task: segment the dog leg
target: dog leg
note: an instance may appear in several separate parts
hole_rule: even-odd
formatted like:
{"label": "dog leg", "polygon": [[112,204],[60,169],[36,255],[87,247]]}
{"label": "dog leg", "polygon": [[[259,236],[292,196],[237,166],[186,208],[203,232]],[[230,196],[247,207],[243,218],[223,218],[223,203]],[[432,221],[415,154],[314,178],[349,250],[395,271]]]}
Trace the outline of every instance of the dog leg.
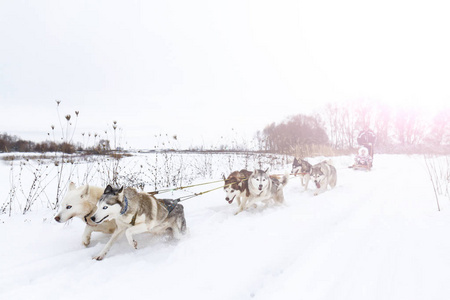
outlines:
{"label": "dog leg", "polygon": [[173,226],[172,229],[173,238],[177,240],[180,240],[182,238],[183,234],[181,232],[180,227],[182,226],[179,226],[178,221],[177,219],[176,226]]}
{"label": "dog leg", "polygon": [[[178,217],[177,220],[178,231],[180,232],[180,235],[184,235],[186,232],[187,227],[186,226],[186,220],[183,213],[183,215]],[[181,236],[180,237],[181,239]]]}
{"label": "dog leg", "polygon": [[147,225],[144,223],[142,223],[131,227],[126,230],[125,234],[129,244],[134,248],[137,249],[137,240],[136,242],[133,238],[133,235],[145,232],[149,231],[148,230]]}
{"label": "dog leg", "polygon": [[126,228],[127,227],[122,227],[124,228],[117,228],[103,249],[97,256],[96,256],[92,258],[99,261],[102,260],[104,258],[110,249],[112,245],[124,232]]}
{"label": "dog leg", "polygon": [[306,178],[305,180],[305,184],[304,188],[305,186],[305,192],[308,188],[308,184],[309,185],[310,178]]}
{"label": "dog leg", "polygon": [[243,211],[245,208],[248,201],[248,198],[247,197],[243,197],[243,199],[242,199],[240,204],[239,209],[235,214],[236,215]]}
{"label": "dog leg", "polygon": [[283,204],[284,200],[284,195],[283,190],[280,190],[277,194],[275,198],[274,197],[275,203],[275,204],[279,205]]}
{"label": "dog leg", "polygon": [[320,183],[320,188],[318,188],[314,194],[316,196],[322,193],[327,190],[328,182],[328,180],[324,180],[324,182],[322,183]]}
{"label": "dog leg", "polygon": [[86,224],[84,232],[82,236],[82,244],[86,247],[90,244],[91,236],[92,232],[94,231],[94,227]]}

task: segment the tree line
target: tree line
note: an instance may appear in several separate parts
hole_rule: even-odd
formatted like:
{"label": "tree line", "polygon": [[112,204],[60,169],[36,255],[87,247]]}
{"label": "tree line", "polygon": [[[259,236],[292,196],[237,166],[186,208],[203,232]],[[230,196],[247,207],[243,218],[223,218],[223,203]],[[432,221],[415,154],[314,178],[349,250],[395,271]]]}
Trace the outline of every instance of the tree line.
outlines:
{"label": "tree line", "polygon": [[287,118],[278,124],[274,123],[269,124],[261,131],[257,132],[256,136],[260,148],[264,150],[285,153],[291,153],[297,147],[308,145],[325,145],[337,150],[344,150],[353,149],[358,146],[356,139],[360,131],[367,126],[377,134],[377,149],[382,152],[410,151],[415,150],[425,151],[450,148],[450,108],[444,109],[430,116],[415,108],[394,108],[384,104],[366,101],[364,102],[332,103],[326,105],[320,113],[313,115],[298,114]]}
{"label": "tree line", "polygon": [[22,139],[19,137],[14,135],[10,135],[6,133],[2,133],[0,136],[0,152],[37,152],[41,153],[50,152],[64,152],[62,153],[72,154],[78,151],[86,151],[95,154],[101,154],[111,150],[110,141],[102,139],[98,143],[98,144],[92,147],[84,147],[80,144],[75,144],[68,142],[63,141],[58,143],[59,142],[51,141],[35,142],[27,140]]}

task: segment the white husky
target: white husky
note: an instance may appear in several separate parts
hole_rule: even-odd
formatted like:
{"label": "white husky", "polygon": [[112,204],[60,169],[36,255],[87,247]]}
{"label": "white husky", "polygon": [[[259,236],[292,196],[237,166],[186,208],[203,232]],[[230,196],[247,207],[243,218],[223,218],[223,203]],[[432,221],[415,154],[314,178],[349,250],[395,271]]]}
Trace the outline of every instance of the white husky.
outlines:
{"label": "white husky", "polygon": [[110,221],[100,224],[96,224],[91,221],[90,218],[96,209],[96,205],[102,194],[104,189],[99,187],[87,185],[77,187],[72,181],[65,196],[61,202],[59,211],[54,219],[60,223],[66,222],[74,217],[78,217],[84,221],[86,225],[82,238],[83,245],[88,246],[90,243],[92,232],[101,232],[110,234],[113,233],[116,228],[115,221]]}

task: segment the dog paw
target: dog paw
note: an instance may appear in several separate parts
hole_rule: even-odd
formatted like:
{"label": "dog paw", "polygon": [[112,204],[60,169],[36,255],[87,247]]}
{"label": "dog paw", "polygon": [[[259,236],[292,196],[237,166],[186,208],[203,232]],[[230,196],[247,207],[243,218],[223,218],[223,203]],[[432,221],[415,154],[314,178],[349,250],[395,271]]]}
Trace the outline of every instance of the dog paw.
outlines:
{"label": "dog paw", "polygon": [[100,261],[103,260],[104,256],[105,255],[101,255],[93,257],[93,261],[94,260]]}
{"label": "dog paw", "polygon": [[88,247],[90,244],[90,240],[91,239],[87,238],[82,240],[82,244],[86,247]]}
{"label": "dog paw", "polygon": [[133,240],[133,245],[134,249],[137,249],[137,245],[138,245],[137,241]]}

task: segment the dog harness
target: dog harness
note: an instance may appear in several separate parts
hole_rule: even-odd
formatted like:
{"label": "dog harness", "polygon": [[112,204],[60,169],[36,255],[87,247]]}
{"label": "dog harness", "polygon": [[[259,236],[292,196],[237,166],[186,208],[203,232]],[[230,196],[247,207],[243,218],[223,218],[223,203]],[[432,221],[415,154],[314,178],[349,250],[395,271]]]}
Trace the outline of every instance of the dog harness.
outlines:
{"label": "dog harness", "polygon": [[176,206],[180,201],[180,199],[159,199],[164,205],[168,211],[170,213]]}
{"label": "dog harness", "polygon": [[[126,196],[124,194],[124,200],[123,198],[125,205],[120,212],[121,215],[125,214],[127,212],[128,208],[128,200]],[[130,223],[129,224],[133,226],[135,225],[136,220],[138,212],[136,210],[136,212],[133,216]]]}

